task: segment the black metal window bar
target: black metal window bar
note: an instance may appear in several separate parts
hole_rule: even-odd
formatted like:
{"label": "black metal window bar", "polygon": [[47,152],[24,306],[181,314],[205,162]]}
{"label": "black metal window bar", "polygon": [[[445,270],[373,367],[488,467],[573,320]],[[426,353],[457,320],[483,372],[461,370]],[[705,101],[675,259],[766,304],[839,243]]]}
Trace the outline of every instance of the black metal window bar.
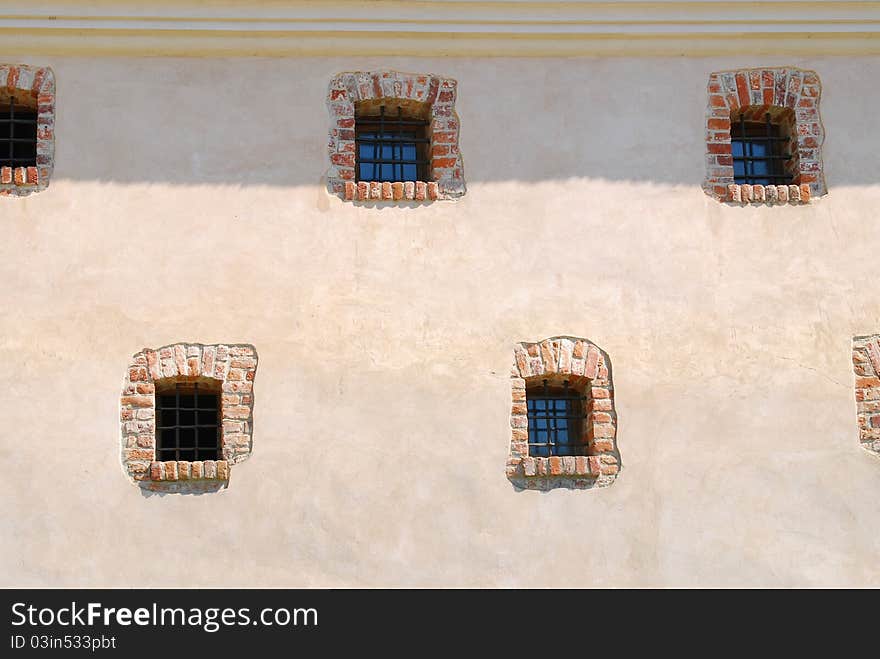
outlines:
{"label": "black metal window bar", "polygon": [[742,112],[738,122],[733,122],[731,128],[731,142],[734,170],[734,183],[766,185],[793,183],[793,176],[785,171],[784,163],[792,158],[789,152],[791,138],[781,135],[780,127],[772,122],[770,114],[766,113],[764,123],[746,121]]}
{"label": "black metal window bar", "polygon": [[583,431],[583,402],[586,398],[570,388],[568,380],[564,382],[562,388],[550,387],[545,379],[542,387],[527,390],[528,439],[529,455],[538,457],[561,456],[581,456],[587,454],[587,446]]}
{"label": "black metal window bar", "polygon": [[15,98],[11,96],[5,105],[0,105],[0,166],[19,167],[36,166],[37,119],[37,113],[16,104]]}
{"label": "black metal window bar", "polygon": [[173,392],[157,393],[157,461],[174,461],[217,460],[220,454],[219,411],[219,395],[214,391],[210,391],[199,387],[198,383],[177,383]]}
{"label": "black metal window bar", "polygon": [[426,136],[427,120],[407,118],[403,116],[402,108],[398,106],[396,117],[386,115],[385,106],[381,106],[378,117],[361,117],[356,120],[356,144],[357,164],[356,169],[358,181],[428,181],[428,152],[430,141]]}

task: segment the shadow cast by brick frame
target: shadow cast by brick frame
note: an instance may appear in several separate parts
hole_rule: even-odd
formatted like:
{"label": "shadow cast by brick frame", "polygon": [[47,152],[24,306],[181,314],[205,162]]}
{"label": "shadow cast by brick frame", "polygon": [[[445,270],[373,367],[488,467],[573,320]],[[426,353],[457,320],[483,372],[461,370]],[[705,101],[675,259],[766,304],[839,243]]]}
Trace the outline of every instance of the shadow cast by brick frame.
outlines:
{"label": "shadow cast by brick frame", "polygon": [[[506,471],[507,477],[517,489],[547,490],[556,488],[587,489],[611,485],[616,479],[622,465],[617,445],[617,415],[615,409],[611,365],[608,355],[588,339],[561,335],[538,342],[523,342],[516,345],[511,373],[511,436]],[[527,388],[541,383],[545,379],[557,382],[568,379],[572,386],[585,394],[585,422],[583,430],[587,446],[587,456],[535,457],[529,455],[528,443]]]}
{"label": "shadow cast by brick frame", "polygon": [[[388,71],[366,72],[341,72],[330,80],[327,96],[327,103],[330,119],[328,150],[330,162],[327,178],[327,190],[349,201],[427,201],[458,198],[466,192],[459,142],[460,123],[455,108],[457,93],[457,81],[448,77],[431,74],[417,74]],[[356,104],[363,101],[391,101],[395,100],[420,103],[430,106],[430,181],[356,182],[356,143],[355,138]]]}
{"label": "shadow cast by brick frame", "polygon": [[5,101],[12,96],[21,99],[23,94],[27,99],[26,105],[37,112],[36,127],[36,166],[12,167],[7,166],[0,168],[0,196],[13,197],[23,197],[46,189],[49,185],[54,168],[55,90],[55,78],[52,69],[48,67],[36,67],[22,64],[8,65],[0,65],[0,100]]}
{"label": "shadow cast by brick frame", "polygon": [[[120,400],[121,460],[126,474],[143,489],[158,492],[194,493],[214,491],[228,483],[232,466],[247,459],[252,451],[253,407],[254,402],[253,387],[258,361],[256,349],[250,344],[220,344],[176,343],[156,349],[146,348],[134,355],[128,367]],[[156,461],[156,407],[155,396],[158,384],[212,380],[219,384],[221,421],[219,431],[221,459],[200,461]]]}
{"label": "shadow cast by brick frame", "polygon": [[[739,203],[808,203],[812,198],[826,194],[822,154],[825,133],[820,114],[821,83],[817,72],[793,67],[765,67],[716,72],[709,76],[706,118],[706,178],[703,185],[705,193],[720,201]],[[775,108],[793,112],[796,139],[797,177],[792,185],[752,185],[735,183],[731,141],[731,117],[734,112],[745,111],[750,118],[759,117]]]}

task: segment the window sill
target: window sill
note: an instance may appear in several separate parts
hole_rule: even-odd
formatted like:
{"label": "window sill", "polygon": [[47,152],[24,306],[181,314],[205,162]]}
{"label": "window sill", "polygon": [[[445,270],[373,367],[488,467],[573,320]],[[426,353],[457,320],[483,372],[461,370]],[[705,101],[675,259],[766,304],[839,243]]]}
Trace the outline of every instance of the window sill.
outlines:
{"label": "window sill", "polygon": [[155,481],[228,481],[230,467],[227,460],[207,461],[174,461],[150,462],[149,471],[135,476],[135,480]]}
{"label": "window sill", "polygon": [[730,184],[728,188],[727,202],[744,204],[751,203],[766,204],[770,205],[775,204],[798,203],[805,204],[811,201],[812,194],[809,184],[793,185],[764,185]]}
{"label": "window sill", "polygon": [[345,182],[344,197],[345,201],[414,201],[418,202],[433,201],[443,198],[438,183],[418,181],[394,182],[361,181],[356,183],[349,181]]}
{"label": "window sill", "polygon": [[36,166],[28,167],[18,167],[14,168],[5,166],[0,169],[0,194],[5,196],[31,193],[40,185],[40,177],[39,170]]}
{"label": "window sill", "polygon": [[508,464],[508,477],[519,489],[530,489],[547,490],[559,487],[567,487],[575,489],[585,489],[608,486],[614,482],[620,470],[620,466],[615,456],[601,455],[603,456],[524,457]]}

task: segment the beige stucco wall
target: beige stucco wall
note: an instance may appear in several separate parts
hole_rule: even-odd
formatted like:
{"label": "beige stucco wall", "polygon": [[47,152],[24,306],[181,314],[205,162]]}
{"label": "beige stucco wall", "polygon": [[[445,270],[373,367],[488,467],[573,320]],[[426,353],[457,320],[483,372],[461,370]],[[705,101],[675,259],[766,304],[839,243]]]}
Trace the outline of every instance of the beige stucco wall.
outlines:
{"label": "beige stucco wall", "polygon": [[[57,164],[50,189],[25,199],[0,199],[0,390],[0,561],[6,586],[411,586],[597,586],[880,585],[880,461],[858,448],[850,337],[880,330],[880,300],[876,280],[880,188],[876,181],[880,60],[843,58],[431,60],[407,59],[30,59],[28,63],[53,66],[57,77]],[[229,489],[204,496],[145,496],[123,475],[119,460],[118,394],[131,353],[177,341],[252,343],[258,349],[253,456],[234,468]],[[467,193],[464,199],[415,208],[370,208],[344,204],[324,191],[327,80],[337,71],[388,67],[457,77]],[[821,76],[828,195],[809,206],[730,208],[703,195],[705,85],[711,70],[786,64],[815,69]],[[564,334],[590,338],[612,357],[623,471],[613,487],[590,491],[516,492],[504,475],[509,435],[509,371],[513,343]]]}

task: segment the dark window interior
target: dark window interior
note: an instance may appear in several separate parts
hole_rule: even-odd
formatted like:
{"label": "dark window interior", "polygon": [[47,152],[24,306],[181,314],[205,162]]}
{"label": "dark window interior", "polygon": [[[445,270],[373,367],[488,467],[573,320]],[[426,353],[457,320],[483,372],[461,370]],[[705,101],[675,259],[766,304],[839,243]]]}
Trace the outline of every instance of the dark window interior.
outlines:
{"label": "dark window interior", "polygon": [[583,397],[570,387],[567,381],[560,387],[551,387],[545,379],[542,386],[527,388],[526,395],[527,402],[529,455],[538,457],[587,455],[587,448],[583,432]]}
{"label": "dark window interior", "polygon": [[189,461],[219,459],[219,421],[220,417],[219,392],[197,383],[177,383],[170,389],[165,389],[156,392],[157,424],[157,460],[162,461],[180,460]]}
{"label": "dark window interior", "polygon": [[788,184],[793,182],[791,174],[786,173],[786,161],[790,160],[790,137],[784,134],[783,127],[772,121],[768,112],[763,122],[745,120],[743,115],[731,122],[731,143],[735,183],[766,185]]}
{"label": "dark window interior", "polygon": [[0,166],[21,167],[36,166],[37,113],[33,110],[16,103],[14,99],[0,101]]}
{"label": "dark window interior", "polygon": [[399,106],[395,111],[386,111],[386,106],[380,106],[378,116],[364,116],[356,118],[357,181],[428,181],[428,153],[430,140],[427,136],[428,121],[416,118],[407,117]]}

